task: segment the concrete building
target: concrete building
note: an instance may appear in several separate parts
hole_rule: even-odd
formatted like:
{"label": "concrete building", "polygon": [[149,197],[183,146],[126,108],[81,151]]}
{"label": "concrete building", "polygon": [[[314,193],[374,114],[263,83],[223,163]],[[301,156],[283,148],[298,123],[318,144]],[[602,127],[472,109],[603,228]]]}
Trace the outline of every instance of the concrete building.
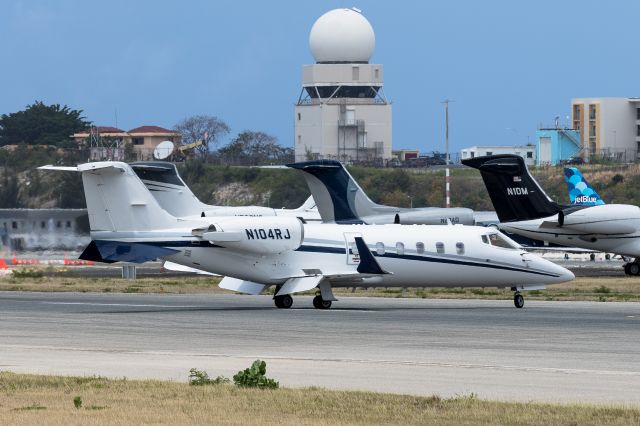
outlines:
{"label": "concrete building", "polygon": [[392,157],[391,105],[383,95],[383,65],[369,63],[375,44],[375,36],[369,21],[356,9],[335,9],[324,14],[313,25],[309,38],[310,49],[316,63],[302,66],[302,89],[295,107],[294,120],[295,154],[296,162],[311,159],[335,159],[345,162],[370,162],[383,164]]}
{"label": "concrete building", "polygon": [[114,127],[104,126],[95,126],[85,131],[77,133],[71,136],[79,143],[86,143],[90,148],[90,158],[92,161],[108,159],[119,161],[123,161],[125,145],[130,144],[136,156],[137,160],[152,160],[155,147],[161,142],[168,140],[176,144],[180,143],[181,137],[180,133],[157,126],[148,126],[142,126],[126,131]]}
{"label": "concrete building", "polygon": [[87,209],[0,209],[0,241],[2,245],[2,250],[7,251],[62,250],[76,250],[84,248],[90,241]]}
{"label": "concrete building", "polygon": [[536,131],[536,165],[557,165],[560,161],[569,159],[572,157],[579,156],[582,150],[580,133],[573,129],[549,128]]}
{"label": "concrete building", "polygon": [[460,153],[460,158],[465,159],[474,158],[480,156],[503,154],[514,154],[519,155],[524,158],[525,162],[528,166],[533,166],[536,161],[536,145],[525,145],[523,146],[474,146],[462,149]]}
{"label": "concrete building", "polygon": [[601,158],[618,161],[635,161],[640,151],[640,98],[625,98],[603,97],[601,98],[578,98],[572,99],[572,118],[573,128],[580,132],[581,138],[582,155],[584,159]]}

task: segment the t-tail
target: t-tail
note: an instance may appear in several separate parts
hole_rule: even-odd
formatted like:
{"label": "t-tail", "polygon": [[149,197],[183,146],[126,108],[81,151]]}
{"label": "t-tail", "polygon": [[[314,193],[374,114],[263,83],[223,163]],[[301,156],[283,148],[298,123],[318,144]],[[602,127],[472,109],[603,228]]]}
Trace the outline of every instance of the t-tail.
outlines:
{"label": "t-tail", "polygon": [[147,188],[151,191],[161,207],[174,216],[179,217],[193,216],[207,210],[211,209],[211,207],[201,202],[189,188],[182,179],[174,163],[156,161],[132,162],[130,166]]}
{"label": "t-tail", "polygon": [[574,167],[569,168],[564,168],[565,181],[567,185],[571,205],[581,205],[588,206],[601,205],[605,204],[599,195],[587,181],[579,170]]}
{"label": "t-tail", "polygon": [[508,222],[529,220],[548,217],[560,212],[562,208],[547,195],[529,172],[523,158],[517,155],[499,155],[485,156],[462,160],[463,164],[480,170],[484,182],[500,222]]}
{"label": "t-tail", "polygon": [[171,254],[177,251],[146,242],[154,235],[165,235],[173,231],[183,231],[189,224],[167,213],[159,204],[129,165],[121,162],[94,162],[72,167],[43,166],[39,169],[50,170],[75,171],[81,173],[86,201],[92,240],[81,256],[82,259],[106,262],[123,261],[140,263]]}
{"label": "t-tail", "polygon": [[344,224],[353,223],[351,224],[363,223],[363,217],[377,214],[376,208],[381,208],[369,198],[340,162],[333,160],[317,160],[290,164],[286,166],[305,172],[304,176],[310,189],[323,222],[332,222]]}

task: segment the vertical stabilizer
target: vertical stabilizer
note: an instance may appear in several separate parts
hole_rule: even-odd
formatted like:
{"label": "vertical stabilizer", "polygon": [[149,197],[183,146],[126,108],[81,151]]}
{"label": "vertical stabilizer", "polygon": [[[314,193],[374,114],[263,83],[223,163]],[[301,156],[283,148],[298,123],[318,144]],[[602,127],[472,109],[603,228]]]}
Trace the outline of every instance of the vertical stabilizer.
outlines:
{"label": "vertical stabilizer", "polygon": [[350,223],[362,223],[362,218],[368,216],[376,214],[375,208],[380,206],[372,202],[340,162],[333,160],[317,160],[290,164],[286,166],[304,171],[304,176],[310,189],[323,222]]}
{"label": "vertical stabilizer", "polygon": [[501,155],[485,156],[462,160],[463,164],[480,170],[484,182],[500,222],[508,222],[528,220],[552,216],[560,211],[561,207],[546,194],[529,172],[523,158],[517,155]]}
{"label": "vertical stabilizer", "polygon": [[601,205],[605,204],[604,202],[598,194],[587,181],[579,170],[574,167],[569,168],[564,168],[565,181],[567,185],[571,205],[584,205],[588,206]]}
{"label": "vertical stabilizer", "polygon": [[178,220],[162,209],[129,165],[119,162],[96,162],[79,165],[76,169],[82,173],[82,177],[89,218],[91,231],[109,231],[113,232],[134,231],[148,231],[178,227]]}
{"label": "vertical stabilizer", "polygon": [[137,162],[129,164],[133,170],[152,194],[162,208],[172,215],[178,217],[182,217],[200,215],[203,211],[210,210],[212,207],[202,203],[189,188],[182,179],[179,174],[174,163],[155,161],[147,161],[145,162]]}

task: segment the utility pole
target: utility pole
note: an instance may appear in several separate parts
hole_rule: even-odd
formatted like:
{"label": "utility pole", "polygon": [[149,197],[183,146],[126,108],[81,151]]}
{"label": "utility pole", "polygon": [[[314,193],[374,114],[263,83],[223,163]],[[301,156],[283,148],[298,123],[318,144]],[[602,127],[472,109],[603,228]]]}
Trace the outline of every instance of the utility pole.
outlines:
{"label": "utility pole", "polygon": [[445,106],[445,161],[446,165],[445,172],[445,207],[450,209],[450,173],[449,166],[450,162],[449,147],[449,103],[454,101],[446,99],[442,102]]}

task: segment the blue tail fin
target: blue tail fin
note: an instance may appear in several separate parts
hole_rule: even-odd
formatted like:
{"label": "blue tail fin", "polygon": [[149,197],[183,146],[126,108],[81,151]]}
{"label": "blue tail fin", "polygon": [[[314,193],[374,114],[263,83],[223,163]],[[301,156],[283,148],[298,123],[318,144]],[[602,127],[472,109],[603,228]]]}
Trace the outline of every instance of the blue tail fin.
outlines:
{"label": "blue tail fin", "polygon": [[578,169],[574,167],[569,168],[564,168],[565,180],[568,187],[570,202],[573,205],[601,205],[605,204],[604,202],[597,193],[586,180]]}

